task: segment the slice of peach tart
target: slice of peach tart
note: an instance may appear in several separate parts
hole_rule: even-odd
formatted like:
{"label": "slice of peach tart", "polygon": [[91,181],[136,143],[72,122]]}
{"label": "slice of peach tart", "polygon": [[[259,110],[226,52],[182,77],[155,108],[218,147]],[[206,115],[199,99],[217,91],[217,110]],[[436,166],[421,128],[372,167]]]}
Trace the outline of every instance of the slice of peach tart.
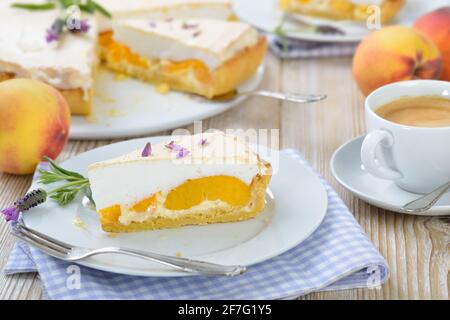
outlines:
{"label": "slice of peach tart", "polygon": [[166,228],[172,228],[188,225],[202,225],[212,223],[240,221],[254,217],[265,208],[265,193],[271,177],[271,165],[252,151],[250,146],[238,137],[219,133],[207,133],[190,136],[180,136],[171,141],[152,145],[148,144],[143,148],[117,158],[92,164],[87,168],[93,197],[103,230],[109,232],[130,232]]}
{"label": "slice of peach tart", "polygon": [[246,23],[209,19],[186,20],[178,19],[168,19],[161,21],[150,21],[146,19],[119,19],[114,24],[113,31],[101,33],[99,41],[100,45],[101,59],[107,67],[119,73],[125,74],[156,85],[179,91],[197,94],[209,98],[229,93],[255,74],[265,55],[267,45],[265,37],[259,35],[257,31]]}

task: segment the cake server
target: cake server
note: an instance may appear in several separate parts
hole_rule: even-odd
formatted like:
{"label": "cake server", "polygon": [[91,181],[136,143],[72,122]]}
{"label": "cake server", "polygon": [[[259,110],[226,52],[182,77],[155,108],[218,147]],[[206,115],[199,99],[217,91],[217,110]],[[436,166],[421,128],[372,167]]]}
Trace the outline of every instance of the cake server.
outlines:
{"label": "cake server", "polygon": [[240,96],[257,96],[292,102],[305,104],[310,103],[321,101],[327,98],[327,95],[321,94],[304,94],[288,93],[272,91],[263,90],[245,91],[239,91],[235,90],[223,95],[220,95],[213,98],[212,101],[223,102],[229,101],[236,98]]}
{"label": "cake server", "polygon": [[119,254],[136,257],[166,265],[185,272],[206,275],[216,275],[235,276],[243,273],[247,270],[245,266],[228,266],[178,257],[163,255],[139,250],[114,247],[107,247],[96,249],[90,249],[81,247],[73,246],[52,238],[35,230],[31,229],[24,225],[23,221],[19,220],[12,228],[11,234],[31,246],[35,247],[52,256],[61,260],[73,262],[97,255],[106,254]]}

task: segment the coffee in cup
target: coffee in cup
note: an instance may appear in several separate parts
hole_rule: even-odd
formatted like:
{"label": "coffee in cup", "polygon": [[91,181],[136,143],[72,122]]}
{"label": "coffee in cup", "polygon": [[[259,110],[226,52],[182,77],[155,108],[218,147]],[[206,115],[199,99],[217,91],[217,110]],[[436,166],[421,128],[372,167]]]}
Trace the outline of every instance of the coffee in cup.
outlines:
{"label": "coffee in cup", "polygon": [[379,116],[387,120],[398,124],[416,127],[434,128],[435,127],[450,127],[450,99],[443,98],[439,96],[406,96],[392,101],[377,108],[373,111]]}

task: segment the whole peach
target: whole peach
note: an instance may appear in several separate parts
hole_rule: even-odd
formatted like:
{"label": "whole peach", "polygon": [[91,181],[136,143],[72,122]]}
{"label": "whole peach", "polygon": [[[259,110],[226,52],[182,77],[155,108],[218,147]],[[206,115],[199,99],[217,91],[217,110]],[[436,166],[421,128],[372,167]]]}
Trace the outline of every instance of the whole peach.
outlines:
{"label": "whole peach", "polygon": [[361,42],[356,51],[353,60],[353,75],[361,91],[366,96],[379,87],[394,82],[413,79],[438,79],[441,72],[441,56],[437,47],[430,39],[423,34],[411,28],[403,26],[389,26],[373,32],[370,34]]}
{"label": "whole peach", "polygon": [[58,156],[67,141],[70,123],[70,109],[65,99],[56,89],[39,81],[28,79],[15,79],[0,82],[0,171],[15,174],[31,174],[44,155],[53,158]]}
{"label": "whole peach", "polygon": [[441,80],[450,81],[450,5],[433,11],[419,18],[414,24],[414,28],[426,34],[437,46],[441,53],[443,61]]}

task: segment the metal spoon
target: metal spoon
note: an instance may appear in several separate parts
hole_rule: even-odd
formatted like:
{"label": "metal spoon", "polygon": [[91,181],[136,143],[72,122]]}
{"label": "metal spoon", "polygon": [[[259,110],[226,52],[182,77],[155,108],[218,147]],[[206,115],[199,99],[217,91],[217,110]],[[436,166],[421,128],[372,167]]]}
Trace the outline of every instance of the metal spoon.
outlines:
{"label": "metal spoon", "polygon": [[262,90],[250,91],[245,91],[239,92],[236,90],[229,93],[222,95],[217,96],[212,99],[212,101],[220,102],[224,102],[229,101],[237,97],[242,96],[258,96],[280,100],[284,101],[288,101],[298,103],[310,103],[317,102],[323,100],[327,98],[327,96],[322,94],[303,94],[287,93],[271,91]]}
{"label": "metal spoon", "polygon": [[419,198],[404,205],[402,209],[406,212],[417,214],[424,213],[434,206],[437,202],[450,188],[450,181],[429,193],[423,196],[419,197]]}

